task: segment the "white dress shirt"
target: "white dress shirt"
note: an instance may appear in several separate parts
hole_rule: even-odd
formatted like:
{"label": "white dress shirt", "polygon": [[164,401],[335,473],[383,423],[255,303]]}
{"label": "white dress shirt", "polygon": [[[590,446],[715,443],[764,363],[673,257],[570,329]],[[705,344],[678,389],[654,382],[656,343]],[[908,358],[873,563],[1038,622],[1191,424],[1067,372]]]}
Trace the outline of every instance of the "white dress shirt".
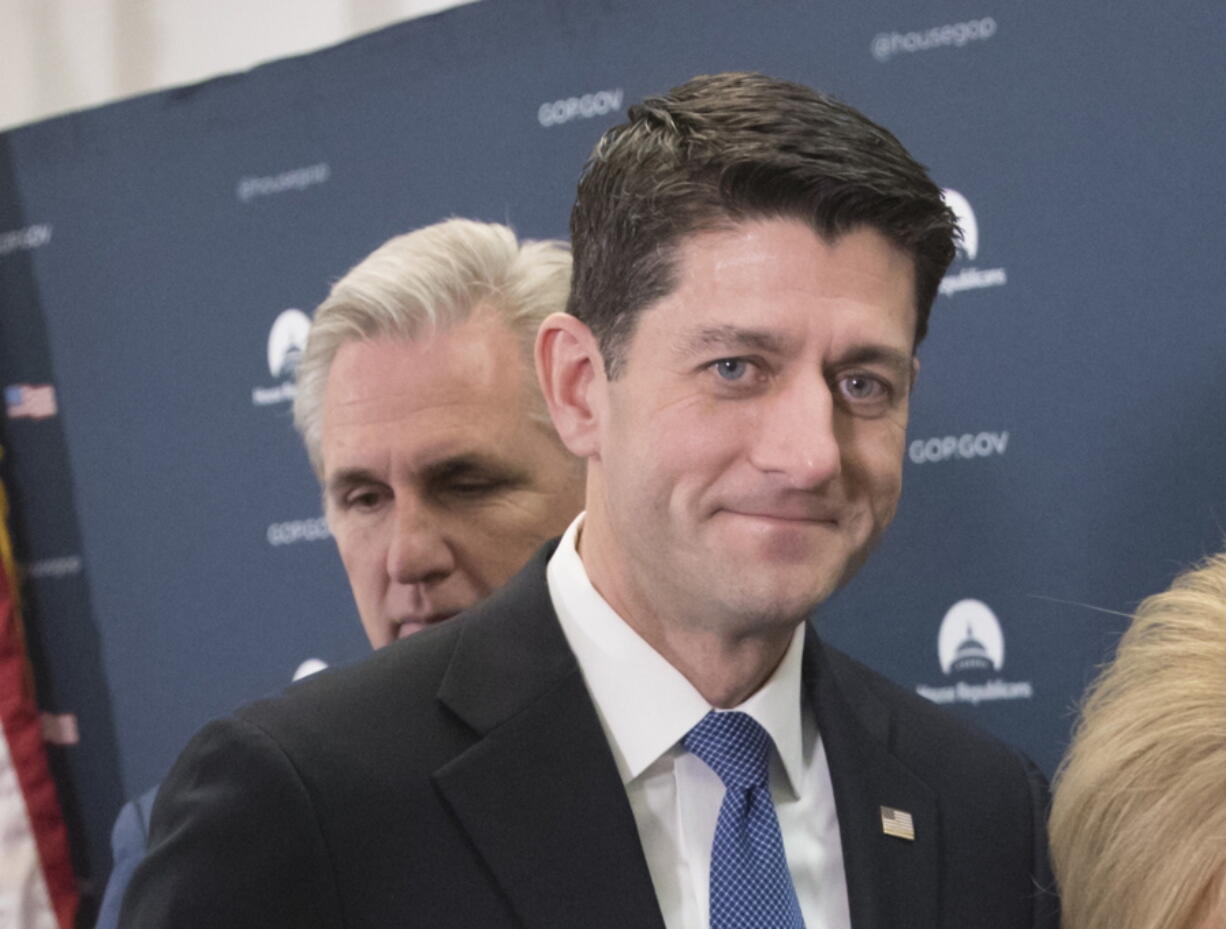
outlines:
{"label": "white dress shirt", "polygon": [[[724,788],[717,775],[680,745],[682,737],[712,708],[687,679],[624,622],[592,585],[575,546],[583,514],[569,526],[546,570],[552,602],[569,645],[576,656],[625,787],[667,929],[709,929],[709,876],[711,851]],[[807,929],[848,929],[850,922],[840,837],[828,764],[812,710],[801,694],[801,665],[805,624],[799,626],[779,667],[757,692],[735,709],[750,714],[773,739],[770,782],[789,868]]]}

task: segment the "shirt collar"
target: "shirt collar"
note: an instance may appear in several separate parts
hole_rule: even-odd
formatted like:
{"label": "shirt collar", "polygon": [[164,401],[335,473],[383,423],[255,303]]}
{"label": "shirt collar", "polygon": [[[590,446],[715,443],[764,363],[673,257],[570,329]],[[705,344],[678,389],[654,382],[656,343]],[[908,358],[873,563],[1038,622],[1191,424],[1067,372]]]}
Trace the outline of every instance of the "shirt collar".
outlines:
{"label": "shirt collar", "polygon": [[[592,585],[575,545],[584,514],[580,514],[567,529],[547,566],[547,580],[553,605],[569,645],[576,657],[624,783],[630,783],[678,742],[712,708],[687,679],[622,619]],[[805,623],[797,627],[782,662],[764,685],[736,709],[750,714],[771,736],[793,795],[797,795],[804,773],[801,712],[801,670]]]}

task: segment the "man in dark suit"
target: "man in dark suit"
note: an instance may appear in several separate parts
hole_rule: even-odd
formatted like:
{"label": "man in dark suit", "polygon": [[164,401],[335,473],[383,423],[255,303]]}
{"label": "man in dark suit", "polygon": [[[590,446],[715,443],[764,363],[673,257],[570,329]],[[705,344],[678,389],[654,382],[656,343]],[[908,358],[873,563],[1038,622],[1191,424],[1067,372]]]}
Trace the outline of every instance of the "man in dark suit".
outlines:
{"label": "man in dark suit", "polygon": [[[566,242],[519,240],[509,227],[455,217],[390,239],[342,276],[313,315],[306,354],[296,366],[295,421],[325,495],[325,508],[364,631],[375,650],[448,618],[479,602],[519,570],[541,543],[562,531],[582,506],[582,465],[561,444],[545,416],[531,357],[537,328],[546,315],[566,307],[572,259]],[[96,929],[115,929],[128,882],[145,853],[156,787],[122,807],[112,832],[113,866],[99,910]],[[310,672],[304,663],[294,680]]]}
{"label": "man in dark suit", "polygon": [[890,134],[847,107],[799,86],[753,74],[698,78],[636,108],[602,139],[584,171],[572,220],[575,273],[568,315],[548,317],[537,338],[537,370],[559,437],[588,463],[586,511],[501,591],[456,620],[383,650],[359,668],[324,674],[204,729],[165,783],[154,815],[152,851],[128,894],[126,926],[599,927],[1053,929],[1058,923],[1045,852],[1046,784],[1027,761],[820,642],[804,618],[859,566],[893,515],[900,488],[908,403],[929,308],[953,252],[954,221],[930,179]]}

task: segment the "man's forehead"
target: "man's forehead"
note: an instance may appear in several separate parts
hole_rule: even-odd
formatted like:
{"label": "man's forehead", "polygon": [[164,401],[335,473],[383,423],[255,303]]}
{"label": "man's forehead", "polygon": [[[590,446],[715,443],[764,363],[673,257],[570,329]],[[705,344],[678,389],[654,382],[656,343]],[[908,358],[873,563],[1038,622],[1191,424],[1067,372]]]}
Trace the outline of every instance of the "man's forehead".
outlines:
{"label": "man's forehead", "polygon": [[[913,276],[915,269],[914,255],[872,224],[863,223],[835,232],[823,231],[801,218],[785,215],[752,217],[726,222],[691,232],[678,239],[672,249],[672,255],[677,267],[679,281],[687,273],[701,273],[707,279],[720,268],[756,263],[762,258],[776,258],[786,252],[828,252],[838,256],[841,264],[860,266],[871,272],[892,273],[908,270]],[[765,240],[770,244],[764,249],[754,248]]]}
{"label": "man's forehead", "polygon": [[386,424],[426,417],[487,417],[509,406],[516,411],[532,372],[515,336],[508,331],[452,327],[424,341],[387,337],[345,343],[336,354],[325,386],[323,402],[323,426],[325,434],[332,428]]}
{"label": "man's forehead", "polygon": [[837,353],[860,352],[865,344],[910,357],[913,351],[916,314],[913,259],[870,231],[843,245],[822,243],[797,224],[777,224],[773,235],[755,240],[716,234],[695,242],[694,250],[685,256],[684,273],[672,291],[642,311],[642,320],[678,354],[684,355],[719,349],[783,354],[817,333],[830,337]]}
{"label": "man's forehead", "polygon": [[500,346],[495,338],[460,344],[469,333],[457,327],[424,342],[385,338],[348,343],[339,350],[325,389],[322,436],[325,477],[339,468],[368,468],[386,473],[394,466],[417,471],[457,455],[497,458],[519,430],[528,425],[528,369],[513,339]]}

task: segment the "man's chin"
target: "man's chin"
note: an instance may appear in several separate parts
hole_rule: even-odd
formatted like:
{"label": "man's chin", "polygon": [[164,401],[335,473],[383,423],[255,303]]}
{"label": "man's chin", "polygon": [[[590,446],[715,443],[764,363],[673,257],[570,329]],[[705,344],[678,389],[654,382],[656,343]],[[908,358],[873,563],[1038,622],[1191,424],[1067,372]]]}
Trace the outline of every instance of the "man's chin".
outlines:
{"label": "man's chin", "polygon": [[723,526],[723,538],[716,541],[716,546],[726,552],[741,552],[741,560],[745,566],[758,565],[765,571],[804,569],[811,571],[816,563],[830,559],[832,552],[847,550],[847,542],[845,532],[838,523],[830,521],[784,519],[731,514]]}
{"label": "man's chin", "polygon": [[[838,588],[838,578],[833,575],[795,577],[783,575],[776,570],[759,573],[754,576],[752,567],[736,569],[743,582],[717,596],[725,609],[756,627],[767,626],[792,625],[805,619],[814,608],[830,596]],[[713,578],[712,593],[717,589]]]}

